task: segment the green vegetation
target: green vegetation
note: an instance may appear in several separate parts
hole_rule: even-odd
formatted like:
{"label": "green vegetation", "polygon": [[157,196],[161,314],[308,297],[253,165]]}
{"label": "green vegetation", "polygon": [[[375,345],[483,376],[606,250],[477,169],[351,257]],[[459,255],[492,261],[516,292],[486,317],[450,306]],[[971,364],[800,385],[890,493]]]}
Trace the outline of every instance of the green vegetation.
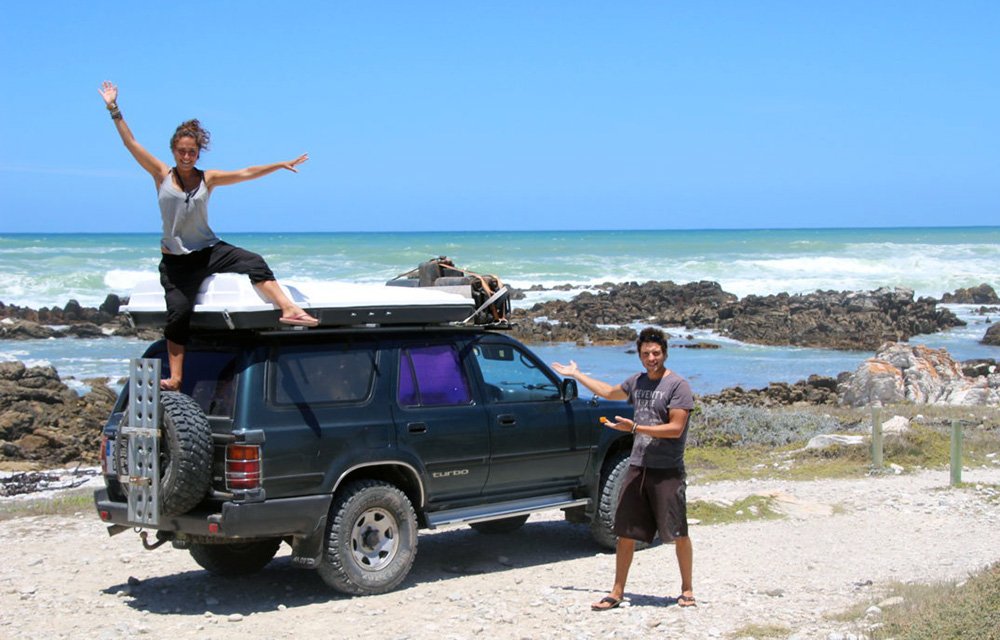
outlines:
{"label": "green vegetation", "polygon": [[[870,434],[872,416],[870,410],[833,407],[808,407],[785,409],[720,406],[702,406],[693,415],[686,458],[691,481],[701,483],[723,480],[758,479],[808,480],[817,478],[860,477],[873,474],[869,446],[833,446],[822,449],[804,449],[809,439],[820,434]],[[866,617],[871,603],[864,603],[836,617],[843,622],[856,622],[860,634],[873,640],[998,640],[1000,632],[1000,563],[959,584],[895,585],[878,602],[892,598],[902,603],[883,606],[880,620]],[[904,405],[882,409],[883,421],[899,414],[911,420],[909,433],[884,437],[883,451],[884,466],[896,465],[904,471],[949,467],[951,426],[956,421],[963,427],[963,466],[995,466],[1000,460],[1000,407],[947,407]],[[754,496],[729,506],[697,502],[689,503],[689,515],[707,524],[738,522],[754,517],[776,517],[769,498]],[[778,626],[753,624],[737,630],[731,638],[785,638],[791,630]],[[963,483],[956,490],[974,490],[992,504],[1000,504],[1000,486]]]}
{"label": "green vegetation", "polygon": [[950,639],[973,640],[996,640],[1000,626],[1000,564],[996,564],[960,583],[952,582],[923,585],[895,583],[880,598],[882,613],[879,619],[866,617],[867,609],[876,602],[860,605],[834,617],[844,622],[857,621],[858,626],[866,628],[867,637],[873,640],[931,640]]}
{"label": "green vegetation", "polygon": [[768,638],[787,638],[792,630],[786,626],[771,624],[751,624],[738,629],[730,634],[730,637],[736,640],[747,638],[752,638],[756,640],[764,640]]}
{"label": "green vegetation", "polygon": [[79,490],[52,498],[43,498],[29,499],[5,502],[0,502],[0,522],[20,517],[52,515],[72,515],[82,512],[90,515],[94,513],[93,490]]}
{"label": "green vegetation", "polygon": [[699,520],[701,524],[724,524],[762,519],[776,519],[783,516],[774,509],[774,498],[765,496],[753,495],[730,504],[722,504],[714,502],[698,501],[692,501],[688,503],[688,517]]}
{"label": "green vegetation", "polygon": [[[862,477],[872,473],[869,447],[837,445],[821,449],[805,449],[806,443],[814,436],[824,434],[868,435],[871,431],[871,410],[836,407],[804,407],[771,409],[726,405],[707,405],[698,408],[692,420],[688,443],[687,464],[693,480],[700,482],[754,478],[802,480],[843,477]],[[992,407],[944,407],[902,405],[882,409],[882,420],[898,415],[911,419],[911,429],[907,434],[885,436],[883,448],[884,465],[896,465],[906,471],[923,468],[941,468],[950,465],[951,424],[956,421],[963,426],[963,464],[967,466],[994,465],[1000,458],[1000,409]]]}

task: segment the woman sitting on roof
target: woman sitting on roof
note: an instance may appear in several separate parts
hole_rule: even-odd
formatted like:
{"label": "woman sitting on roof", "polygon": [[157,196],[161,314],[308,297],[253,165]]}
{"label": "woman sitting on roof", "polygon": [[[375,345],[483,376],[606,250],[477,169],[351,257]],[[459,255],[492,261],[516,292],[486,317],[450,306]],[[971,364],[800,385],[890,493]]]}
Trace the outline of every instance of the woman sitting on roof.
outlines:
{"label": "woman sitting on roof", "polygon": [[254,166],[235,171],[201,170],[195,166],[201,151],[209,147],[209,132],[202,128],[198,120],[189,120],[178,126],[169,144],[176,164],[172,168],[155,157],[137,142],[123,118],[117,104],[118,89],[113,83],[105,81],[99,89],[123,142],[136,161],[153,177],[157,191],[163,226],[161,245],[160,279],[165,291],[167,321],[164,333],[168,342],[169,378],[162,380],[161,387],[166,390],[180,390],[185,349],[190,335],[190,323],[196,296],[203,280],[214,273],[245,273],[260,293],[281,309],[280,323],[315,327],[319,322],[289,299],[277,283],[271,270],[260,255],[221,241],[208,225],[207,204],[212,191],[217,186],[234,184],[262,177],[280,169],[297,172],[296,166],[309,159],[306,153],[291,161]]}

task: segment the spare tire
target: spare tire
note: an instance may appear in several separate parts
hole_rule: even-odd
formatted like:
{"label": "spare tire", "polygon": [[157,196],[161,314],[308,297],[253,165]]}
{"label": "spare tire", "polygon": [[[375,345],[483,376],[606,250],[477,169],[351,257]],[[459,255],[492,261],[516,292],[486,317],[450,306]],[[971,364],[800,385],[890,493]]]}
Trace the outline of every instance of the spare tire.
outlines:
{"label": "spare tire", "polygon": [[[212,471],[213,453],[212,432],[208,420],[198,404],[190,397],[179,392],[163,391],[160,395],[162,422],[162,432],[158,443],[160,480],[159,493],[160,515],[169,517],[184,514],[200,503],[210,487]],[[121,477],[127,475],[127,439],[119,435],[116,450],[116,465]],[[128,424],[128,412],[126,412],[119,428]],[[120,484],[126,495],[129,490],[128,483],[124,482]]]}

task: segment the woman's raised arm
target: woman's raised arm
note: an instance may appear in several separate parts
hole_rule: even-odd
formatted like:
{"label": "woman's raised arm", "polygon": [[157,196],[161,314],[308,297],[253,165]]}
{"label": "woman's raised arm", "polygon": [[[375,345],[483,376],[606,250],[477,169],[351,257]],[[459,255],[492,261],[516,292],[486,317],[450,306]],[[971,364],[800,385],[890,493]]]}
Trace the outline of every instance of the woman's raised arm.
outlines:
{"label": "woman's raised arm", "polygon": [[120,110],[117,104],[118,89],[111,81],[104,81],[98,91],[104,100],[119,134],[125,146],[142,168],[146,170],[153,178],[157,187],[169,171],[169,166],[155,157],[137,142],[121,114]]}

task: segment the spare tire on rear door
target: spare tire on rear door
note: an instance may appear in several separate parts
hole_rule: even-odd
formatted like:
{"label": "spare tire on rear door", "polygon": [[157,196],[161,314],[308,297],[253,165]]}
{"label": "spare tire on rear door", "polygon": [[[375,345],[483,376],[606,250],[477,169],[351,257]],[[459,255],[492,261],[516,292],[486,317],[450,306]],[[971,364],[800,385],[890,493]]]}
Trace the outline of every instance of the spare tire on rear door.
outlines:
{"label": "spare tire on rear door", "polygon": [[[162,419],[162,433],[158,443],[160,480],[159,493],[160,515],[173,516],[184,514],[199,504],[210,487],[212,470],[213,450],[212,432],[208,420],[198,404],[190,397],[178,392],[162,391],[160,395]],[[120,478],[126,478],[128,473],[127,458],[127,441],[119,432],[116,450],[116,463]],[[122,488],[127,495],[129,489],[128,482],[122,482]],[[128,414],[126,413],[119,428],[128,424]]]}

